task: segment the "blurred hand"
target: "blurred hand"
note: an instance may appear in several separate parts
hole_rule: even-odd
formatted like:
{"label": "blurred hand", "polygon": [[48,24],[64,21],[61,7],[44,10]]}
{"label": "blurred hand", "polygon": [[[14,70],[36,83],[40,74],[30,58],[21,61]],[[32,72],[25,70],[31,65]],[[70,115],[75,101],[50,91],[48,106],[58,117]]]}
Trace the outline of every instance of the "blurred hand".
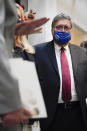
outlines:
{"label": "blurred hand", "polygon": [[2,119],[2,125],[5,126],[12,126],[20,123],[24,123],[28,121],[27,120],[31,117],[32,117],[32,115],[29,111],[24,108],[22,108],[14,112],[9,113],[4,115]]}
{"label": "blurred hand", "polygon": [[46,23],[49,19],[50,18],[43,17],[45,18],[41,18],[36,20],[28,20],[24,21],[21,23],[17,23],[16,26],[15,35],[25,35],[32,34],[38,32],[38,30],[42,29],[39,27]]}

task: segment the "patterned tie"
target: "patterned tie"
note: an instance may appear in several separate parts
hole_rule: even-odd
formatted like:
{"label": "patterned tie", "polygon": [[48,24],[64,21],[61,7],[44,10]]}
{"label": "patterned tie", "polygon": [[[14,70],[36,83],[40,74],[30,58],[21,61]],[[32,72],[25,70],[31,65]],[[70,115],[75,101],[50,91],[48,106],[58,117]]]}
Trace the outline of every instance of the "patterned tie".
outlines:
{"label": "patterned tie", "polygon": [[71,80],[69,67],[66,55],[64,51],[66,49],[62,48],[61,49],[61,64],[62,78],[62,99],[66,104],[69,103],[72,97],[71,94]]}

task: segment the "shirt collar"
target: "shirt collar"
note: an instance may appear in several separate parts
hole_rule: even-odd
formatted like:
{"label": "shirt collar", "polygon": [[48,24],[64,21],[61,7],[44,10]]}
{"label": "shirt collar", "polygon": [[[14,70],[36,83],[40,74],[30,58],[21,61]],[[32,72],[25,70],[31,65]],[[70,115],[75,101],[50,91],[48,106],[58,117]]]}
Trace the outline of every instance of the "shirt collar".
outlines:
{"label": "shirt collar", "polygon": [[[54,42],[54,48],[58,51],[60,51],[61,47],[57,44]],[[68,50],[69,48],[67,44],[64,48],[66,49],[64,50]]]}

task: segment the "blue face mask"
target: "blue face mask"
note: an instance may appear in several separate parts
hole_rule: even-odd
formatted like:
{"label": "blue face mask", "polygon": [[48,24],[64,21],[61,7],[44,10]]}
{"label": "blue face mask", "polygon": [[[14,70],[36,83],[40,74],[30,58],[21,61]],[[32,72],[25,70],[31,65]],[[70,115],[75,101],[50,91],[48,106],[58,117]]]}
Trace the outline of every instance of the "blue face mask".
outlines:
{"label": "blue face mask", "polygon": [[71,33],[63,32],[54,31],[53,37],[55,41],[59,44],[63,45],[67,43],[71,40]]}

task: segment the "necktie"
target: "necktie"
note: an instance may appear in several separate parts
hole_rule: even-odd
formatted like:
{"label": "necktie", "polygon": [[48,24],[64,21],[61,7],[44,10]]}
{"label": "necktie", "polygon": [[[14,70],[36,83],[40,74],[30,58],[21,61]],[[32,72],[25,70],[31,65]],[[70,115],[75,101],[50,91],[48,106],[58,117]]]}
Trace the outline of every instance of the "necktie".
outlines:
{"label": "necktie", "polygon": [[62,99],[66,104],[69,103],[72,97],[71,94],[71,79],[70,74],[69,67],[66,55],[64,51],[66,49],[62,48],[61,49],[61,64],[62,78]]}

